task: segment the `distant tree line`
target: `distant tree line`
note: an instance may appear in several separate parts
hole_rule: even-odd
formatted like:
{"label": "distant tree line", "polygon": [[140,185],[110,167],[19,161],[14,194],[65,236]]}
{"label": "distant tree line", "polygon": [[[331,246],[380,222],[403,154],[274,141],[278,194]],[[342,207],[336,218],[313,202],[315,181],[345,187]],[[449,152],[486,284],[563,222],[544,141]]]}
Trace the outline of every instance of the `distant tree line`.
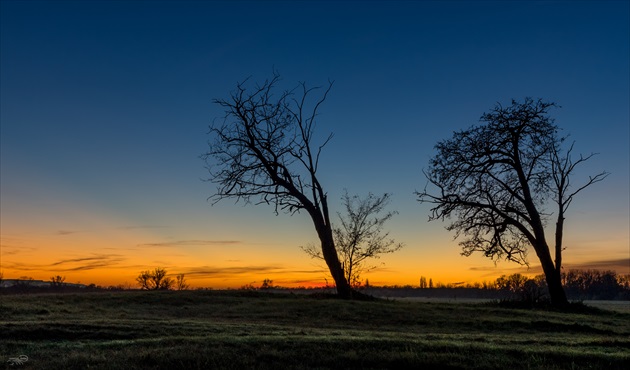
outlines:
{"label": "distant tree line", "polygon": [[[569,299],[576,300],[630,300],[630,275],[619,275],[614,271],[609,270],[581,269],[573,269],[561,274],[562,283]],[[427,277],[420,277],[419,289],[453,289],[457,288],[468,289],[493,290],[501,292],[506,299],[536,303],[549,300],[549,294],[544,275],[538,275],[532,278],[517,273],[509,275],[502,275],[494,281],[487,281],[464,284],[465,283],[448,284],[436,283],[434,287],[431,278],[427,284]]]}
{"label": "distant tree line", "polygon": [[[601,300],[630,299],[630,275],[618,275],[615,271],[605,270],[606,271],[590,269],[586,270],[574,269],[561,274],[562,283],[569,299],[578,300]],[[514,294],[517,300],[536,302],[548,299],[548,289],[544,275],[539,275],[533,278],[528,278],[519,274],[515,274],[508,276],[502,276],[496,280],[496,288],[501,290],[508,291]]]}
{"label": "distant tree line", "polygon": [[618,275],[613,271],[587,270],[570,270],[566,273],[562,274],[562,280],[568,295],[574,299],[586,300],[597,299],[601,300],[620,299],[630,299],[630,275]]}
{"label": "distant tree line", "polygon": [[[94,284],[85,285],[81,284],[67,283],[65,276],[56,275],[51,277],[49,281],[37,280],[27,276],[23,276],[18,279],[4,279],[2,274],[0,274],[0,291],[7,293],[30,293],[54,291],[57,292],[79,292],[102,291],[109,291],[132,290],[133,286],[126,284],[113,285],[105,287]],[[143,271],[139,274],[136,280],[141,290],[188,290],[190,287],[186,279],[185,274],[178,274],[174,278],[170,276],[165,268],[157,267],[156,269]]]}
{"label": "distant tree line", "polygon": [[[469,283],[449,283],[433,282],[433,278],[422,276],[419,281],[419,285],[372,286],[366,278],[364,284],[355,287],[356,289],[386,294],[386,290],[403,294],[393,294],[403,296],[405,291],[409,296],[418,295],[432,295],[430,291],[458,291],[485,292],[490,294],[479,294],[476,298],[492,298],[529,303],[533,304],[550,301],[545,275],[539,275],[530,278],[519,273],[508,275],[503,275],[492,281],[485,281]],[[618,275],[615,271],[590,269],[586,270],[574,269],[562,274],[563,283],[567,292],[567,296],[572,300],[630,300],[630,275]],[[288,288],[273,284],[273,280],[265,279],[258,287],[252,283],[241,286],[239,290],[327,290],[332,287],[304,287]],[[462,295],[473,298],[474,294]]]}
{"label": "distant tree line", "polygon": [[[421,277],[418,285],[371,286],[366,278],[365,283],[355,288],[374,295],[391,296],[426,296],[497,299],[524,302],[533,304],[550,301],[544,275],[539,275],[532,278],[518,274],[503,275],[493,281],[485,281],[469,283],[454,283],[446,284],[439,282],[434,282],[432,278]],[[630,275],[619,275],[615,271],[590,269],[586,270],[575,269],[562,273],[562,282],[570,300],[630,300]],[[7,294],[54,292],[87,292],[132,290],[137,288],[127,284],[114,285],[105,287],[92,284],[87,285],[66,283],[64,277],[56,275],[47,282],[23,276],[19,279],[7,280],[11,285],[3,284],[0,279],[0,292]],[[184,274],[178,274],[172,279],[163,267],[140,272],[138,284],[142,290],[190,290]],[[301,287],[289,288],[274,284],[273,280],[266,278],[257,286],[252,283],[241,286],[239,290],[256,290],[265,291],[274,290],[297,291],[331,291],[334,287]],[[199,290],[206,290],[211,288],[195,288]]]}

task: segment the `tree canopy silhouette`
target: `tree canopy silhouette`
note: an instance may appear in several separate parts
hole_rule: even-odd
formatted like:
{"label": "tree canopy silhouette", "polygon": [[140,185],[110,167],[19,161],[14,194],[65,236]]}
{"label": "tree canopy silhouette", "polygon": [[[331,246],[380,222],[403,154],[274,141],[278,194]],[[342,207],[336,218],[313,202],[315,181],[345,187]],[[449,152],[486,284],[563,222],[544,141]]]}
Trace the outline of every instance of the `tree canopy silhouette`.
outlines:
{"label": "tree canopy silhouette", "polygon": [[[427,190],[417,193],[420,202],[434,204],[429,220],[453,220],[447,229],[464,238],[460,243],[463,255],[467,256],[479,251],[491,259],[504,259],[525,264],[528,246],[533,247],[544,271],[552,304],[563,307],[568,303],[561,281],[564,219],[566,211],[576,195],[585,188],[604,179],[609,173],[603,172],[589,178],[582,185],[574,186],[571,181],[575,168],[595,155],[581,156],[576,160],[572,160],[573,143],[564,149],[566,138],[558,135],[558,129],[548,111],[557,104],[527,98],[522,102],[513,101],[510,106],[504,107],[499,104],[481,117],[481,124],[453,134],[453,138],[439,142],[436,146],[437,154],[430,159],[428,170],[424,171],[427,180],[439,190],[433,194]],[[550,249],[545,232],[546,222],[555,214],[555,245]]]}
{"label": "tree canopy silhouette", "polygon": [[142,271],[136,279],[142,290],[168,290],[172,288],[174,284],[174,280],[167,276],[167,269],[158,267],[152,271],[150,270]]}
{"label": "tree canopy silhouette", "polygon": [[[319,143],[315,142],[314,132],[318,111],[333,86],[331,81],[326,88],[309,88],[302,82],[294,90],[277,92],[280,76],[275,72],[273,77],[261,84],[250,87],[246,86],[247,81],[240,83],[227,99],[217,99],[213,101],[225,109],[225,116],[221,122],[210,127],[210,132],[214,140],[205,156],[212,181],[218,185],[216,193],[211,197],[215,202],[225,198],[232,198],[248,203],[274,205],[275,213],[284,212],[291,214],[305,210],[311,218],[320,241],[322,254],[335,282],[338,294],[344,298],[352,298],[352,290],[344,275],[335,246],[326,193],[318,177],[320,154],[333,135],[329,135]],[[312,97],[317,91],[322,91],[318,97]]]}

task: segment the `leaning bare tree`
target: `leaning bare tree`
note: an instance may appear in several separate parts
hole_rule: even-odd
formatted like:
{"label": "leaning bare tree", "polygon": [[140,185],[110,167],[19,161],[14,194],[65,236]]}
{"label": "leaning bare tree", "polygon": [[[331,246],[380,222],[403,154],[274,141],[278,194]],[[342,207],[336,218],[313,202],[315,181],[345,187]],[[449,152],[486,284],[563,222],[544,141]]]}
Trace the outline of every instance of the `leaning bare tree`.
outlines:
{"label": "leaning bare tree", "polygon": [[[563,243],[563,230],[566,211],[576,195],[585,188],[604,179],[609,173],[603,172],[589,178],[581,186],[573,186],[571,178],[577,166],[591,158],[594,154],[572,160],[572,144],[564,151],[563,145],[567,138],[558,136],[559,129],[547,112],[556,104],[527,98],[521,103],[514,101],[507,108],[499,105],[481,117],[482,124],[454,134],[451,139],[439,142],[436,146],[437,153],[430,161],[429,167],[425,174],[429,182],[438,188],[437,194],[432,194],[425,190],[417,194],[421,202],[434,204],[429,220],[454,219],[447,229],[455,232],[456,237],[466,237],[461,243],[463,255],[468,256],[475,252],[481,252],[486,256],[495,260],[502,258],[527,265],[526,253],[529,246],[533,247],[544,272],[552,304],[561,307],[568,303],[561,279]],[[555,246],[550,247],[545,232],[545,224],[554,214],[556,219],[555,236]]]}
{"label": "leaning bare tree", "polygon": [[[345,210],[345,214],[339,213],[340,226],[333,228],[334,239],[343,267],[346,279],[353,287],[359,286],[361,274],[371,270],[376,267],[365,263],[370,259],[378,259],[381,255],[395,252],[403,247],[403,243],[397,243],[389,237],[389,232],[383,232],[384,224],[394,216],[396,212],[382,213],[391,200],[391,194],[386,193],[378,197],[370,193],[364,198],[357,196],[350,196],[345,190],[342,200]],[[313,258],[323,259],[322,252],[312,245],[301,248]]]}
{"label": "leaning bare tree", "polygon": [[342,298],[352,298],[353,292],[345,277],[335,247],[326,194],[317,175],[321,151],[332,137],[332,133],[319,144],[315,143],[314,130],[318,111],[332,87],[331,82],[319,97],[311,98],[318,88],[309,88],[303,83],[293,90],[276,93],[279,75],[275,73],[272,79],[248,89],[244,83],[239,83],[228,99],[216,99],[216,103],[225,109],[225,116],[220,124],[211,126],[210,130],[215,139],[208,152],[204,155],[212,181],[218,184],[216,193],[211,197],[215,202],[225,198],[235,198],[246,203],[271,204],[275,207],[275,213],[284,212],[291,214],[304,210],[311,218],[320,241],[322,254],[335,282],[338,294]]}

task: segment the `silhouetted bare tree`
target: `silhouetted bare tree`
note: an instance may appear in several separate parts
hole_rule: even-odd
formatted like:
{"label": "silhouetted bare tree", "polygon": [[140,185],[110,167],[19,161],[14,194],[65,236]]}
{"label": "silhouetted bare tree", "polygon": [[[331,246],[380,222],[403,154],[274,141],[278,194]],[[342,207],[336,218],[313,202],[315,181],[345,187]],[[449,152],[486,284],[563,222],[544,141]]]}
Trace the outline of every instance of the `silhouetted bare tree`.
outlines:
{"label": "silhouetted bare tree", "polygon": [[186,280],[185,275],[185,274],[181,273],[183,274],[178,274],[176,277],[175,285],[175,289],[180,291],[189,289],[189,285]]}
{"label": "silhouetted bare tree", "polygon": [[[379,197],[369,193],[364,199],[357,196],[350,196],[345,190],[342,200],[345,210],[345,214],[339,213],[340,226],[333,228],[334,239],[344,271],[346,280],[354,287],[359,287],[361,274],[375,268],[377,266],[366,265],[366,259],[378,259],[381,255],[395,252],[403,247],[403,243],[397,243],[389,237],[389,232],[383,232],[384,224],[394,216],[397,212],[389,212],[381,214],[389,203],[392,195],[386,193]],[[323,259],[321,251],[310,245],[301,248],[313,258]]]}
{"label": "silhouetted bare tree", "polygon": [[[430,165],[425,174],[429,182],[438,188],[437,194],[429,193],[426,189],[418,194],[420,202],[435,204],[429,220],[455,219],[446,229],[456,232],[456,237],[467,237],[460,243],[466,256],[478,251],[495,260],[500,258],[526,264],[526,253],[528,244],[533,247],[544,271],[552,304],[563,307],[568,303],[560,278],[562,263],[562,243],[565,214],[575,195],[587,187],[604,179],[608,174],[603,172],[591,177],[582,186],[572,187],[570,181],[576,166],[590,159],[594,154],[573,161],[571,157],[573,144],[564,152],[562,146],[566,138],[557,136],[559,129],[547,112],[556,104],[527,98],[521,103],[514,101],[507,108],[499,105],[481,117],[482,124],[454,134],[451,139],[442,141],[436,145],[437,153],[430,161]],[[545,233],[545,223],[554,212],[556,220],[555,239],[555,264]],[[546,207],[556,208],[550,211]]]}
{"label": "silhouetted bare tree", "polygon": [[60,289],[64,287],[66,278],[59,275],[57,275],[50,278],[50,284],[51,288],[56,289]]}
{"label": "silhouetted bare tree", "polygon": [[217,192],[211,197],[215,202],[225,198],[234,198],[238,201],[272,204],[277,214],[281,211],[291,214],[305,210],[311,218],[320,241],[322,254],[335,282],[338,294],[344,298],[352,298],[353,292],[345,277],[335,247],[326,193],[317,175],[321,151],[332,137],[332,133],[319,144],[315,143],[314,130],[319,108],[326,98],[332,86],[332,81],[317,99],[310,98],[317,88],[309,88],[303,83],[293,90],[275,93],[280,76],[275,72],[273,78],[251,88],[246,88],[245,83],[239,83],[228,99],[216,99],[216,103],[225,109],[225,117],[220,124],[211,126],[210,130],[214,138],[209,151],[204,155],[212,181],[218,184]]}
{"label": "silhouetted bare tree", "polygon": [[265,278],[262,283],[260,287],[260,289],[266,290],[264,289],[272,289],[276,286],[273,285],[273,280],[266,278]]}
{"label": "silhouetted bare tree", "polygon": [[423,276],[420,277],[419,287],[422,289],[426,289],[428,287],[426,278]]}
{"label": "silhouetted bare tree", "polygon": [[153,270],[142,271],[136,279],[142,290],[168,290],[172,288],[174,281],[172,278],[166,276],[167,274],[167,270],[163,268],[158,267]]}

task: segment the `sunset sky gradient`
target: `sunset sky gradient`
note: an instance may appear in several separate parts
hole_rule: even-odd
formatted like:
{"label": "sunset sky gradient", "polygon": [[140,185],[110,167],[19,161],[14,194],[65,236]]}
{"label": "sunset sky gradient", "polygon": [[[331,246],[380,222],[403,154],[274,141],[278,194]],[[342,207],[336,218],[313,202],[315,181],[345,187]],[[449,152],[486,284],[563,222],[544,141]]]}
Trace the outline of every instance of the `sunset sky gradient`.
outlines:
{"label": "sunset sky gradient", "polygon": [[208,125],[224,113],[211,99],[226,97],[242,79],[265,80],[275,68],[283,76],[283,88],[293,88],[299,80],[316,87],[334,79],[334,86],[320,113],[317,134],[335,133],[321,156],[320,175],[335,213],[344,189],[354,194],[393,192],[391,209],[399,212],[388,225],[390,235],[406,247],[377,261],[380,267],[365,276],[374,285],[417,285],[421,276],[446,283],[492,280],[503,273],[541,273],[534,252],[530,253],[530,268],[478,256],[465,257],[443,222],[427,222],[430,206],[418,204],[413,193],[426,185],[422,172],[439,141],[478,122],[480,115],[497,104],[530,96],[556,102],[562,107],[551,112],[558,123],[576,144],[576,153],[599,153],[577,171],[576,184],[605,169],[612,174],[577,197],[566,216],[565,268],[600,268],[630,274],[630,1],[462,1],[390,2],[86,1],[1,1],[0,6],[0,143],[0,268],[6,280],[26,276],[45,280],[60,274],[69,282],[133,285],[139,271],[161,266],[173,273],[185,273],[192,286],[222,288],[261,283],[266,277],[283,286],[316,285],[331,281],[324,265],[308,257],[298,246],[318,242],[308,214],[274,216],[272,206],[246,206],[227,200],[212,206],[206,199],[215,191],[200,155],[207,151]]}

